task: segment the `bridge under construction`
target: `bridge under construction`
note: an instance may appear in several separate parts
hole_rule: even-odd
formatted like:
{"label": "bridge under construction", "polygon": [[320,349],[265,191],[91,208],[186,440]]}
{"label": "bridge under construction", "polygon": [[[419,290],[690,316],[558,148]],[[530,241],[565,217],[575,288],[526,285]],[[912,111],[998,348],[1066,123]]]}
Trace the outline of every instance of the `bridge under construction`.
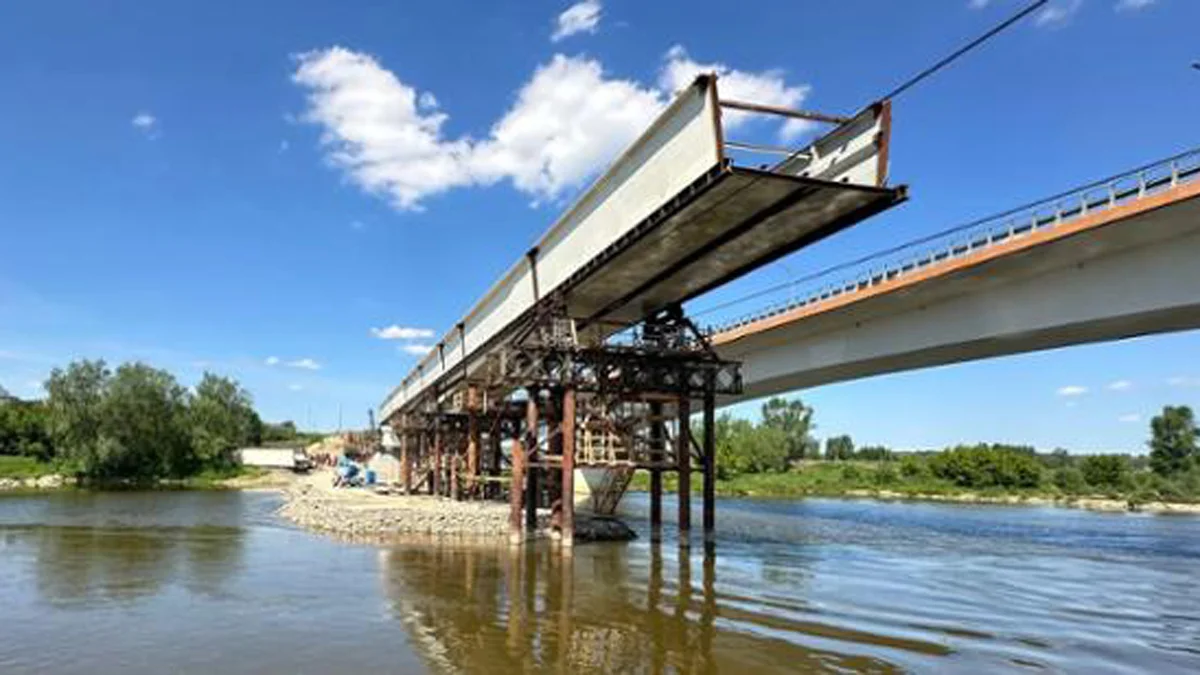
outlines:
{"label": "bridge under construction", "polygon": [[[681,308],[686,301],[904,201],[905,188],[887,186],[891,102],[875,102],[849,118],[722,99],[714,74],[696,79],[437,344],[380,406],[380,418],[400,455],[402,488],[460,499],[509,499],[511,541],[522,541],[535,524],[538,507],[549,507],[563,546],[574,544],[575,469],[591,470],[593,511],[610,514],[636,469],[649,471],[652,534],[661,532],[663,474],[677,474],[680,544],[690,541],[692,471],[698,466],[703,477],[703,528],[706,543],[714,536],[715,406],[718,397],[740,396],[744,385],[739,362],[723,359]],[[727,138],[722,120],[725,115],[758,115],[823,123],[828,131],[801,149],[766,146]],[[689,423],[694,411],[702,412],[702,431],[694,435]]]}

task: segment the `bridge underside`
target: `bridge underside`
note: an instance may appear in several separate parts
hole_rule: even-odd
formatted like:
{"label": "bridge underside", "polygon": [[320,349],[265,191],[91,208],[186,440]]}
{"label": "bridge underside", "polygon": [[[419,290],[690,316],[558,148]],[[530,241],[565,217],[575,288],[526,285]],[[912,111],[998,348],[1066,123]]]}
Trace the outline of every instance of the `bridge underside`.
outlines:
{"label": "bridge underside", "polygon": [[866,293],[839,306],[765,328],[714,339],[720,356],[743,362],[744,389],[740,394],[722,399],[731,402],[868,376],[1016,353],[1158,333],[1200,328],[1200,208],[1200,184],[1183,185],[1130,210],[1130,214],[1030,247],[881,293]]}

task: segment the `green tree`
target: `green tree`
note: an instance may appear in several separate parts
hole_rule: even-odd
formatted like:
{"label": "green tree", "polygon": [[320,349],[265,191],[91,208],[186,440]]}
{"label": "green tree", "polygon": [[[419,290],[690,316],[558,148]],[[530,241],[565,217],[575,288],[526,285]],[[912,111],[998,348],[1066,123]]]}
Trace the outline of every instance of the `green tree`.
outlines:
{"label": "green tree", "polygon": [[877,446],[863,446],[854,452],[854,458],[867,461],[889,461],[893,459],[893,453],[888,447],[875,445]]}
{"label": "green tree", "polygon": [[852,439],[848,434],[831,437],[826,440],[826,447],[825,456],[827,460],[848,460],[854,458],[854,444]]}
{"label": "green tree", "polygon": [[716,442],[718,475],[723,478],[733,474],[786,470],[788,461],[788,453],[785,433],[778,427],[754,424],[744,419],[734,419],[726,413],[716,419]]}
{"label": "green tree", "polygon": [[1161,414],[1151,419],[1151,438],[1149,442],[1151,469],[1160,476],[1168,477],[1186,470],[1191,467],[1197,452],[1197,431],[1193,412],[1189,406],[1165,406]]}
{"label": "green tree", "polygon": [[161,476],[182,477],[194,472],[197,466],[186,425],[187,392],[170,373],[141,363],[128,363],[119,367],[109,381],[102,408],[101,425],[101,464],[98,468],[102,476],[152,478]]}
{"label": "green tree", "polygon": [[263,425],[254,410],[250,394],[235,381],[206,372],[198,385],[188,407],[188,427],[192,445],[197,461],[203,466],[217,468],[227,468],[235,464],[233,450],[262,442]]}
{"label": "green tree", "polygon": [[24,401],[11,398],[0,402],[0,455],[19,455],[33,457],[41,461],[48,461],[54,453],[48,430],[48,408],[42,401]]}
{"label": "green tree", "polygon": [[[292,441],[298,437],[298,432],[295,423],[290,420],[275,424],[270,423],[264,424],[261,434],[261,438],[262,442],[269,442]],[[720,427],[718,424],[718,432]]]}
{"label": "green tree", "polygon": [[978,488],[991,487],[1014,488],[1033,488],[1039,485],[1041,478],[1041,466],[1033,453],[1020,446],[1010,446],[981,444],[974,446],[958,446],[935,455],[929,461],[930,470],[937,477],[948,480],[961,487]]}
{"label": "green tree", "polygon": [[1129,461],[1127,457],[1122,455],[1091,455],[1081,459],[1079,469],[1083,478],[1089,485],[1099,488],[1122,489],[1128,486],[1130,474]]}
{"label": "green tree", "polygon": [[1063,466],[1053,471],[1052,478],[1053,483],[1064,493],[1069,494],[1081,494],[1087,491],[1088,486],[1083,474],[1078,468],[1071,466]]}
{"label": "green tree", "polygon": [[1062,448],[1057,448],[1048,454],[1040,456],[1045,466],[1050,469],[1058,469],[1066,467],[1070,465],[1072,460],[1068,451]]}
{"label": "green tree", "polygon": [[811,434],[815,427],[813,420],[813,409],[807,406],[799,399],[788,400],[780,397],[773,397],[763,404],[761,410],[764,427],[778,430],[782,433],[787,452],[786,456],[789,461],[799,460],[815,454],[819,455],[819,446]]}
{"label": "green tree", "polygon": [[104,415],[104,400],[111,373],[102,360],[94,361],[84,360],[70,363],[65,370],[54,368],[45,384],[48,412],[47,417],[49,433],[55,448],[68,470],[88,474],[98,469],[101,462],[101,428]]}

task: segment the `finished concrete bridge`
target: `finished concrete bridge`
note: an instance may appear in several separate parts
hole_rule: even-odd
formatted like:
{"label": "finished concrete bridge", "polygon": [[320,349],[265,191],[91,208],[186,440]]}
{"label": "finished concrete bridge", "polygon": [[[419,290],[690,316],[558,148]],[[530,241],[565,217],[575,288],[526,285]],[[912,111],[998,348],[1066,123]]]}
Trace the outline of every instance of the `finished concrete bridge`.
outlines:
{"label": "finished concrete bridge", "polygon": [[956,234],[941,246],[888,264],[876,261],[874,268],[844,283],[837,283],[715,331],[711,340],[722,358],[743,362],[744,393],[721,401],[727,403],[875,375],[1044,349],[1200,327],[1200,151],[1194,151],[1016,212]]}

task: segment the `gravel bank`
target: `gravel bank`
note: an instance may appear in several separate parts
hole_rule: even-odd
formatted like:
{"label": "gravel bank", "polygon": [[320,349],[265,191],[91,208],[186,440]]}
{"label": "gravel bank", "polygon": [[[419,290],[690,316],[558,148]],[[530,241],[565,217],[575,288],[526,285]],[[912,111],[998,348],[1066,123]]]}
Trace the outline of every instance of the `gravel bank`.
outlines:
{"label": "gravel bank", "polygon": [[[320,472],[303,479],[283,490],[285,502],[279,511],[280,516],[304,528],[358,540],[374,538],[384,540],[419,536],[482,539],[507,539],[509,505],[500,502],[456,501],[425,495],[382,495],[359,489],[332,489],[330,472]],[[625,540],[634,538],[634,533],[620,521],[590,518],[584,514],[577,514],[576,541]],[[557,537],[549,528],[550,511],[538,513],[538,527],[533,537]]]}

